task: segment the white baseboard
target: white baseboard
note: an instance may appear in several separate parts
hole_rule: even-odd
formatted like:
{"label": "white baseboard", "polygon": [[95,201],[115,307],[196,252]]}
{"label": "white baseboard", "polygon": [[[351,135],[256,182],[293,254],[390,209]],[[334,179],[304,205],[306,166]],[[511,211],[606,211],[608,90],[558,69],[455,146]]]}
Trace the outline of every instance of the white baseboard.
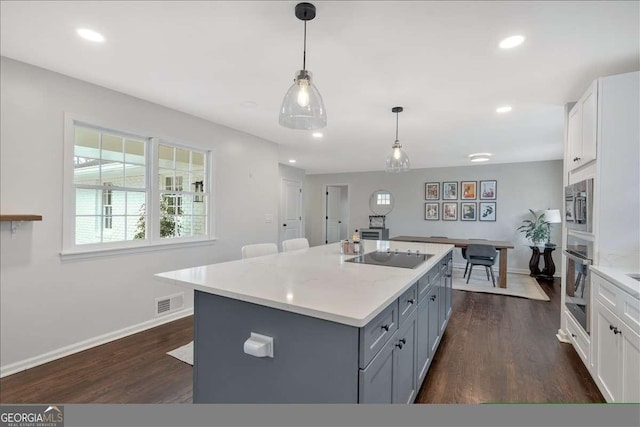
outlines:
{"label": "white baseboard", "polygon": [[20,372],[52,361],[73,354],[140,332],[189,316],[193,314],[193,308],[188,308],[144,322],[112,332],[95,337],[48,352],[40,355],[0,367],[0,378]]}

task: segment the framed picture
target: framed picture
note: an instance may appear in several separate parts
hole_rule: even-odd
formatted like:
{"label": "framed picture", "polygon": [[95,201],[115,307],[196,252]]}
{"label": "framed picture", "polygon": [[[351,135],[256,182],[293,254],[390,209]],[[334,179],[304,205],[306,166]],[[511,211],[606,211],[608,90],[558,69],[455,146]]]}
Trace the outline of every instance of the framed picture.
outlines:
{"label": "framed picture", "polygon": [[439,203],[425,203],[425,220],[439,220]]}
{"label": "framed picture", "polygon": [[439,200],[440,198],[440,183],[438,182],[431,182],[425,184],[425,200]]}
{"label": "framed picture", "polygon": [[479,213],[479,221],[496,221],[496,202],[480,202]]}
{"label": "framed picture", "polygon": [[475,200],[477,197],[477,181],[461,181],[461,199],[466,200]]}
{"label": "framed picture", "polygon": [[443,195],[442,199],[445,200],[457,200],[458,198],[458,182],[443,182]]}
{"label": "framed picture", "polygon": [[497,180],[487,180],[485,181],[480,181],[480,200],[496,200],[497,194]]}
{"label": "framed picture", "polygon": [[448,221],[456,221],[458,218],[458,210],[457,212],[458,203],[456,202],[445,202],[441,205],[443,205],[443,220]]}
{"label": "framed picture", "polygon": [[461,221],[477,221],[477,206],[476,202],[461,202]]}

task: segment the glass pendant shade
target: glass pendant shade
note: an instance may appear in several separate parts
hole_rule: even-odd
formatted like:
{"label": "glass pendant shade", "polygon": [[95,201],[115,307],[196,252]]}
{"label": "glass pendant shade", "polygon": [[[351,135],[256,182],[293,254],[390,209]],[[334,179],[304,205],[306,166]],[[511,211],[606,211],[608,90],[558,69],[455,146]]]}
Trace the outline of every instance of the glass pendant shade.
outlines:
{"label": "glass pendant shade", "polygon": [[405,172],[409,170],[410,166],[409,159],[407,155],[402,149],[402,147],[397,140],[392,147],[392,153],[387,157],[386,164],[386,172]]}
{"label": "glass pendant shade", "polygon": [[324,128],[327,123],[326,111],[324,105],[321,95],[312,83],[312,77],[311,73],[305,70],[300,70],[296,75],[294,84],[290,87],[285,96],[280,110],[279,119],[279,124],[286,127],[294,129],[311,130]]}

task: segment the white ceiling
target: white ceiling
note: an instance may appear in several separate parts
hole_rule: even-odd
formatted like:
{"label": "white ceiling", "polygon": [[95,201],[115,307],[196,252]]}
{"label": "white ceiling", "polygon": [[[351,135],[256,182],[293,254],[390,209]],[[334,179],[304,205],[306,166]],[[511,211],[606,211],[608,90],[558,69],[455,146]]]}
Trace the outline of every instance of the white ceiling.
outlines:
{"label": "white ceiling", "polygon": [[[381,170],[394,139],[395,115],[389,110],[398,104],[406,109],[400,116],[400,138],[414,168],[469,164],[466,155],[476,152],[491,152],[495,163],[556,159],[562,158],[563,104],[576,99],[594,77],[640,69],[639,2],[520,2],[316,1],[317,17],[308,24],[308,66],[324,99],[329,121],[323,140],[314,140],[309,132],[286,129],[277,124],[280,103],[302,61],[302,24],[293,14],[296,1],[128,2],[6,2],[1,2],[1,54],[132,95],[232,127],[280,144],[280,161],[292,158],[309,173]],[[99,46],[81,39],[74,32],[80,26],[101,32],[108,40]],[[525,44],[507,52],[496,47],[500,39],[515,34],[526,35]],[[514,111],[505,115],[495,114],[496,106],[510,103]],[[247,102],[258,104],[247,109]]]}

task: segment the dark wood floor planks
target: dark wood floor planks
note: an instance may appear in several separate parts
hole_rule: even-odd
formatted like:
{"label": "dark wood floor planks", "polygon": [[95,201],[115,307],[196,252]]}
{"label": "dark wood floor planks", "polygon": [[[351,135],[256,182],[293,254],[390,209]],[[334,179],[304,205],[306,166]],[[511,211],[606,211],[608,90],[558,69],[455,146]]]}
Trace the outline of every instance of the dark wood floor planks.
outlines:
{"label": "dark wood floor planks", "polygon": [[572,346],[558,341],[555,335],[560,326],[560,283],[558,279],[554,283],[539,281],[540,285],[551,298],[550,302],[536,301],[520,298],[459,291],[454,291],[453,302],[453,314],[428,375],[416,399],[417,403],[452,403],[545,402],[578,403],[604,402],[603,398]]}
{"label": "dark wood floor planks", "polygon": [[[559,343],[555,336],[559,326],[560,312],[560,284],[539,283],[551,298],[551,303],[511,297],[459,291],[454,291],[452,317],[424,384],[416,399],[419,403],[547,402],[600,402],[604,401],[578,356],[570,345]],[[0,380],[0,403],[188,403],[192,401],[192,368],[164,353],[191,341],[193,334],[193,319],[189,317],[45,364]]]}

